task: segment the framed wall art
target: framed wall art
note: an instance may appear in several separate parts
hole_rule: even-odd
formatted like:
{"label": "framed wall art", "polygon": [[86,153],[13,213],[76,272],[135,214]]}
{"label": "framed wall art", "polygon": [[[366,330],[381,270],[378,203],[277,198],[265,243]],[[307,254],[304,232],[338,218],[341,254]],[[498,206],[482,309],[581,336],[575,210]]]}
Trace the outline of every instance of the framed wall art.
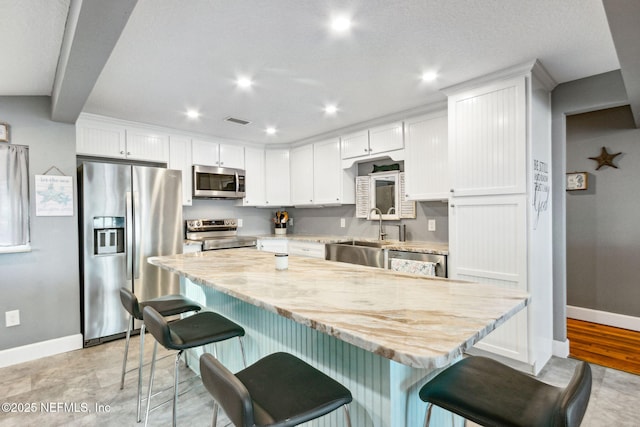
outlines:
{"label": "framed wall art", "polygon": [[588,190],[588,172],[573,172],[566,174],[566,191],[583,190]]}
{"label": "framed wall art", "polygon": [[0,142],[9,142],[9,125],[6,123],[1,123],[0,121]]}

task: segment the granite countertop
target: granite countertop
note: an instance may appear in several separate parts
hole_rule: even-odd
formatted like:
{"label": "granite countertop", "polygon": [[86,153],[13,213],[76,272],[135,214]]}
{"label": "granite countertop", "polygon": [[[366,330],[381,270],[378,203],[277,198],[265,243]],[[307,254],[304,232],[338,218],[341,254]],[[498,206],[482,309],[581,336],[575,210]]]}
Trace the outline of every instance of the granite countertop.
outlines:
{"label": "granite countertop", "polygon": [[528,293],[488,285],[410,275],[375,268],[289,255],[289,269],[282,271],[275,270],[274,254],[247,248],[214,251],[149,258],[150,263],[182,275],[194,282],[209,287],[307,326],[379,355],[411,367],[432,369],[447,366],[474,344],[529,303]]}
{"label": "granite countertop", "polygon": [[[444,255],[448,255],[448,245],[443,243],[420,241],[409,241],[401,242],[397,240],[385,240],[383,246],[384,249],[433,254]],[[258,239],[270,239],[293,240],[326,244],[344,242],[355,240],[362,241],[379,241],[374,238],[365,238],[350,236],[318,235],[292,234],[280,235],[270,234],[257,236]]]}

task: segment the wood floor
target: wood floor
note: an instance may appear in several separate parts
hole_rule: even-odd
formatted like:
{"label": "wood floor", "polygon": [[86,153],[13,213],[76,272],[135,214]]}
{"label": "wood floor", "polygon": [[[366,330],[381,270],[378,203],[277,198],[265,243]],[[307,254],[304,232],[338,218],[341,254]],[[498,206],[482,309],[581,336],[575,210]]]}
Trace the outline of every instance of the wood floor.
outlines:
{"label": "wood floor", "polygon": [[640,375],[640,332],[628,330],[572,319],[567,319],[567,336],[570,342],[570,356],[585,361],[635,374]]}

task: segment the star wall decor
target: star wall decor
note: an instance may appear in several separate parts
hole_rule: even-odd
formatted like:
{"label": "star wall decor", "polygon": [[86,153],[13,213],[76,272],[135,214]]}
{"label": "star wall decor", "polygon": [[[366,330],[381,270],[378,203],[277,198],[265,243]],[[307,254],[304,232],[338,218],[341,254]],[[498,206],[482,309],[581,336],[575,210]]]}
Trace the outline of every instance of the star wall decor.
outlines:
{"label": "star wall decor", "polygon": [[613,154],[609,154],[606,149],[606,147],[602,147],[600,155],[597,157],[590,157],[588,158],[598,162],[598,167],[597,165],[596,170],[598,170],[603,166],[610,166],[614,168],[619,168],[613,163],[613,159],[622,153],[620,152]]}

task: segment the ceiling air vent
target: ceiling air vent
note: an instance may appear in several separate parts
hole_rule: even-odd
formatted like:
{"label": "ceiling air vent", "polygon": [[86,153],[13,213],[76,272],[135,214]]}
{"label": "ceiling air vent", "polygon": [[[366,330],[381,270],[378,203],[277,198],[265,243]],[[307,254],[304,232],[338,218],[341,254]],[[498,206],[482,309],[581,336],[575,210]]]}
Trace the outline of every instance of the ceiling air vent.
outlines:
{"label": "ceiling air vent", "polygon": [[235,124],[246,125],[250,123],[250,121],[245,120],[237,118],[232,117],[228,117],[224,119],[226,120],[224,121],[235,123]]}

